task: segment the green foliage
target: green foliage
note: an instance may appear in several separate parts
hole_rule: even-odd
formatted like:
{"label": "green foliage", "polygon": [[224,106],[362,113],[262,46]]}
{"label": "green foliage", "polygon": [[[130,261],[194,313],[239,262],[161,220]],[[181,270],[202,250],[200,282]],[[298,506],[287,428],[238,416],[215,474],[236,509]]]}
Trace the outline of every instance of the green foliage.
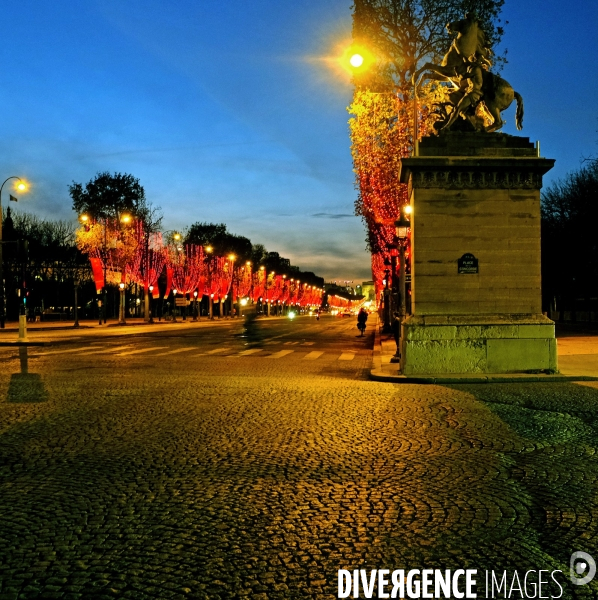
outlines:
{"label": "green foliage", "polygon": [[217,224],[201,222],[197,222],[190,227],[185,237],[185,243],[191,243],[206,246],[211,246],[215,255],[222,256],[235,255],[237,264],[251,260],[252,256],[252,244],[248,238],[229,233],[225,224]]}
{"label": "green foliage", "polygon": [[73,210],[80,215],[86,213],[92,220],[105,219],[111,219],[118,220],[123,214],[128,213],[134,217],[143,220],[148,231],[155,231],[160,224],[162,218],[158,213],[160,209],[149,205],[145,196],[145,192],[138,179],[128,174],[102,172],[98,174],[83,187],[80,183],[73,182],[69,187],[69,192],[73,202]]}
{"label": "green foliage", "polygon": [[253,244],[252,249],[251,260],[252,264],[257,266],[263,264],[263,261],[267,258],[268,253],[264,245],[260,244]]}

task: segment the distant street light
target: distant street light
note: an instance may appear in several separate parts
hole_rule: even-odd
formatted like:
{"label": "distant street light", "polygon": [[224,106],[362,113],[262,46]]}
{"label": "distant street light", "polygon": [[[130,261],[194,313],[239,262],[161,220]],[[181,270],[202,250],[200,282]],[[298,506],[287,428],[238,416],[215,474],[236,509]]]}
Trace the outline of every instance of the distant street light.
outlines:
{"label": "distant street light", "polygon": [[[3,246],[2,237],[2,213],[1,196],[2,190],[7,181],[13,179],[17,179],[20,183],[16,184],[14,187],[20,191],[26,191],[27,187],[26,183],[18,176],[9,176],[0,186],[0,328],[5,328],[6,309],[5,311],[6,305],[4,276],[3,263],[3,255],[2,250]],[[10,199],[17,201],[11,194]]]}

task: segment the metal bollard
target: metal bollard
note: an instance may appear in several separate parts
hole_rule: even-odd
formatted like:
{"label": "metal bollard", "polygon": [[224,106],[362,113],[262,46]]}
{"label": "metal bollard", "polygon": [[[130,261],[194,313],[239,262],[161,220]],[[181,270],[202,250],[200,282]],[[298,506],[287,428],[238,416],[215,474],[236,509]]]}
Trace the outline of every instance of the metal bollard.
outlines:
{"label": "metal bollard", "polygon": [[21,342],[26,342],[27,340],[27,316],[25,315],[19,315],[19,330],[18,341]]}

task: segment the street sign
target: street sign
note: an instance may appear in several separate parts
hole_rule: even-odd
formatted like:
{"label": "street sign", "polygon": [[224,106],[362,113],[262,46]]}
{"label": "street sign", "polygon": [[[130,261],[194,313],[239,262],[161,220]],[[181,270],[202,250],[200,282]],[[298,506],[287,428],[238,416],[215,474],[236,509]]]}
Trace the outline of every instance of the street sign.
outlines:
{"label": "street sign", "polygon": [[188,306],[190,303],[190,301],[185,298],[177,298],[179,297],[175,298],[175,306]]}
{"label": "street sign", "polygon": [[478,268],[478,259],[474,255],[470,253],[465,253],[462,257],[458,259],[458,274],[476,274],[479,272]]}

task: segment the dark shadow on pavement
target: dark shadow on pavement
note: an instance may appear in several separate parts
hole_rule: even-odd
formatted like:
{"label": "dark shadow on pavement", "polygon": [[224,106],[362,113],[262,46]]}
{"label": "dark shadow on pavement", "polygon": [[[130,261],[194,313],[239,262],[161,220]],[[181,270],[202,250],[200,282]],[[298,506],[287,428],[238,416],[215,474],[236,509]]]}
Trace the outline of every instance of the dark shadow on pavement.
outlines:
{"label": "dark shadow on pavement", "polygon": [[257,320],[257,314],[254,312],[245,315],[244,328],[241,337],[245,339],[245,343],[250,347],[255,348],[262,346],[263,336],[260,325]]}
{"label": "dark shadow on pavement", "polygon": [[485,404],[495,414],[519,435],[538,444],[571,442],[577,440],[584,444],[589,443],[593,446],[598,446],[598,390],[592,384],[582,385],[571,383],[557,383],[546,385],[534,383],[446,385],[449,388],[470,393],[475,399]]}
{"label": "dark shadow on pavement", "polygon": [[46,391],[40,374],[28,372],[28,361],[27,346],[19,346],[20,372],[12,374],[7,394],[7,401],[15,403],[36,403],[48,401],[48,395]]}

